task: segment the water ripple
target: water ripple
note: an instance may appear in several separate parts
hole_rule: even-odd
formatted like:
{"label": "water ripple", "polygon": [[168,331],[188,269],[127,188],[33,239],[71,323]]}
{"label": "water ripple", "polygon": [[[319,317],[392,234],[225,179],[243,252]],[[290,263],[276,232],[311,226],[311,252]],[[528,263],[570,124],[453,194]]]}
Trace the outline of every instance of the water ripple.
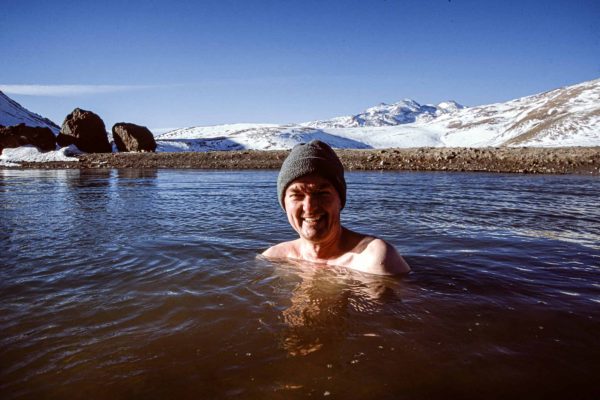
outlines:
{"label": "water ripple", "polygon": [[0,397],[5,398],[222,398],[235,395],[245,398],[290,398],[329,394],[342,398],[416,398],[513,396],[532,398],[568,397],[589,398],[595,395],[600,323],[600,211],[597,206],[600,181],[595,177],[420,173],[347,173],[349,200],[341,218],[349,227],[386,238],[403,253],[415,272],[404,278],[376,277],[341,269],[298,263],[272,263],[256,255],[270,244],[295,237],[276,200],[275,171],[6,171],[0,171]]}

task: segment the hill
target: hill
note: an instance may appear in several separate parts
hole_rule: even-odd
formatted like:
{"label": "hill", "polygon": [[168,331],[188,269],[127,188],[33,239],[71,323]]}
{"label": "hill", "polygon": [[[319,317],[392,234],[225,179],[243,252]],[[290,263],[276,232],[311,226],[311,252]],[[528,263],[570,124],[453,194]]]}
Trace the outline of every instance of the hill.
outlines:
{"label": "hill", "polygon": [[0,91],[0,125],[7,126],[16,125],[23,123],[28,126],[37,127],[47,127],[51,129],[56,136],[60,132],[60,127],[50,120],[28,110],[12,99],[10,98]]}
{"label": "hill", "polygon": [[413,100],[407,99],[391,104],[382,103],[357,114],[333,118],[328,120],[283,125],[269,124],[235,124],[179,129],[157,136],[159,151],[188,151],[241,150],[245,149],[266,150],[288,149],[299,143],[317,139],[325,141],[334,147],[363,149],[374,148],[528,146],[540,147],[600,146],[600,79],[591,81],[501,103],[466,108],[453,100],[434,105],[422,105]]}

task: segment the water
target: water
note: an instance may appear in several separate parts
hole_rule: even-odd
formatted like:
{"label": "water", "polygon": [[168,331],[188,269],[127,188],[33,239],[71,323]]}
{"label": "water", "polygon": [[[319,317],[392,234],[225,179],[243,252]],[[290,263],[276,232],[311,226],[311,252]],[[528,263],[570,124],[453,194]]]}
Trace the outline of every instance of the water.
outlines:
{"label": "water", "polygon": [[100,399],[221,398],[287,399],[292,398],[389,399],[472,398],[598,398],[600,362],[600,181],[597,177],[438,173],[348,173],[349,199],[341,219],[350,228],[384,237],[396,246],[414,270],[405,278],[379,277],[297,263],[273,263],[255,256],[273,243],[295,237],[275,198],[275,171],[222,172],[190,170],[34,171],[2,170],[0,178],[0,398]]}

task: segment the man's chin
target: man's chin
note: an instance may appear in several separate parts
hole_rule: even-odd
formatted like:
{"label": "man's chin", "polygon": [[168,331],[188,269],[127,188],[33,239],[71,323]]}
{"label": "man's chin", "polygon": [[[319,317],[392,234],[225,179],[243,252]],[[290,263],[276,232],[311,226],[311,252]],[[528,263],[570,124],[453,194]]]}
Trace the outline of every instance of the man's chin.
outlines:
{"label": "man's chin", "polygon": [[306,230],[302,230],[300,236],[304,239],[313,242],[319,242],[326,238],[327,236],[327,232],[318,230],[310,229]]}

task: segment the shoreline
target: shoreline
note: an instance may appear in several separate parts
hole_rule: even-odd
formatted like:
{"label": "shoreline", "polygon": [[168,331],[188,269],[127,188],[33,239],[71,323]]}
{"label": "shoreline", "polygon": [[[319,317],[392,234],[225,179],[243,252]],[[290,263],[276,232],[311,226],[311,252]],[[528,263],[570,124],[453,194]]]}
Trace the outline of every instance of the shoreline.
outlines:
{"label": "shoreline", "polygon": [[[600,175],[600,147],[568,147],[552,148],[530,147],[497,147],[495,148],[397,148],[358,150],[354,149],[335,149],[347,171],[364,170],[483,172],[552,174],[585,174]],[[117,169],[123,168],[190,169],[279,169],[289,150],[242,150],[232,151],[165,153],[105,153],[85,154],[78,156],[79,161],[20,162],[18,167],[2,167],[9,169]]]}

